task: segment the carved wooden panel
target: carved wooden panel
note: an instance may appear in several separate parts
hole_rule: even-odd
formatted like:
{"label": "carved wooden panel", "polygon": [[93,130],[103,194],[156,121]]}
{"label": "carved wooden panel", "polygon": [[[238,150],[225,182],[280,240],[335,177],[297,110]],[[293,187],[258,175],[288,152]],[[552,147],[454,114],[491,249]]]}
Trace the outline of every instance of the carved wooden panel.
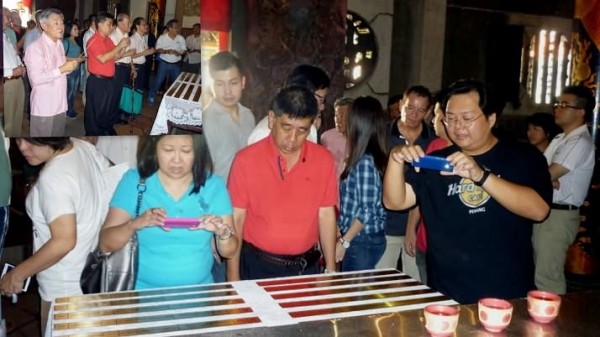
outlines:
{"label": "carved wooden panel", "polygon": [[344,87],[343,72],[343,60],[345,45],[346,0],[247,0],[247,22],[245,55],[241,55],[246,67],[247,83],[243,103],[252,109],[258,121],[267,114],[271,100],[282,86],[285,79],[292,69],[301,64],[317,65],[327,72],[332,79],[321,131],[333,127],[333,101],[342,95]]}

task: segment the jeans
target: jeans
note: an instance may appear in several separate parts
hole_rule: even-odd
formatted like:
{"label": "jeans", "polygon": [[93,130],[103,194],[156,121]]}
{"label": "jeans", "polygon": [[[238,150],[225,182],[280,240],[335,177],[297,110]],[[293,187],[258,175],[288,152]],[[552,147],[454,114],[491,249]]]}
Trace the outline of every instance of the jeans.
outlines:
{"label": "jeans", "polygon": [[175,80],[179,75],[181,71],[181,67],[180,67],[179,63],[172,64],[164,61],[158,56],[158,67],[156,75],[150,89],[149,94],[149,98],[154,99],[160,87],[163,83],[169,74],[171,81],[175,81]]}
{"label": "jeans", "polygon": [[342,271],[352,271],[373,269],[382,256],[386,248],[386,240],[385,233],[383,231],[373,234],[366,234],[362,233],[351,241],[350,247],[346,251],[342,263]]}
{"label": "jeans", "polygon": [[4,242],[9,225],[9,206],[0,206],[0,256],[1,258],[4,246]]}
{"label": "jeans", "polygon": [[74,109],[74,103],[75,97],[79,88],[79,84],[81,77],[81,67],[79,67],[74,71],[67,75],[67,101],[68,105],[67,114],[68,117],[76,117],[77,114]]}

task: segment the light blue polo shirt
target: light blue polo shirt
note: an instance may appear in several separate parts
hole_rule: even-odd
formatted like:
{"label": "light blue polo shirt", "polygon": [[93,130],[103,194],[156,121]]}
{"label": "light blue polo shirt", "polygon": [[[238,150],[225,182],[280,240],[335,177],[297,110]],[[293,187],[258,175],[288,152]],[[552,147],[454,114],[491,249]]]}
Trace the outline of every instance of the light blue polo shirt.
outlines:
{"label": "light blue polo shirt", "polygon": [[[213,233],[203,230],[192,231],[185,228],[174,228],[167,232],[157,227],[146,227],[137,232],[139,244],[139,259],[138,274],[135,289],[145,289],[172,286],[213,283],[211,271],[214,260],[211,249],[211,240]],[[164,208],[168,217],[197,218],[205,214],[222,215],[231,215],[233,211],[229,195],[223,180],[218,175],[211,175],[197,194],[189,195],[194,185],[190,185],[188,189],[179,200],[173,199],[163,187],[156,172],[146,179],[147,189],[143,195],[140,211],[140,215],[149,208]],[[137,170],[128,170],[117,186],[109,206],[126,211],[133,219],[137,200],[137,186],[139,182],[139,174]]]}

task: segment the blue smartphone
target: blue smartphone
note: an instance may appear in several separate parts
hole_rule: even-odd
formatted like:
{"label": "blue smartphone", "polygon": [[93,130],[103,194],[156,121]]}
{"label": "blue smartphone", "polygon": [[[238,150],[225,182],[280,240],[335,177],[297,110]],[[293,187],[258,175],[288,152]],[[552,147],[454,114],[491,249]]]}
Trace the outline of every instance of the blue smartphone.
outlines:
{"label": "blue smartphone", "polygon": [[453,172],[454,167],[453,166],[448,159],[441,157],[431,156],[427,155],[420,158],[418,162],[413,160],[412,164],[414,168],[415,167],[427,169],[440,171]]}

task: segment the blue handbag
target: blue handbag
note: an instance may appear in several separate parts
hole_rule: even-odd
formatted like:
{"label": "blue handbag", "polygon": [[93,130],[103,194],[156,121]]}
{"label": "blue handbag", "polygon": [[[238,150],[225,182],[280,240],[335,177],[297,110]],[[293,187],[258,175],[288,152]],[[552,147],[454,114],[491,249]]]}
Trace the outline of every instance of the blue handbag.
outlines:
{"label": "blue handbag", "polygon": [[141,113],[143,101],[143,93],[140,89],[135,89],[135,87],[132,83],[131,85],[124,85],[122,88],[121,98],[120,101],[119,108],[129,114],[135,115],[139,115]]}

